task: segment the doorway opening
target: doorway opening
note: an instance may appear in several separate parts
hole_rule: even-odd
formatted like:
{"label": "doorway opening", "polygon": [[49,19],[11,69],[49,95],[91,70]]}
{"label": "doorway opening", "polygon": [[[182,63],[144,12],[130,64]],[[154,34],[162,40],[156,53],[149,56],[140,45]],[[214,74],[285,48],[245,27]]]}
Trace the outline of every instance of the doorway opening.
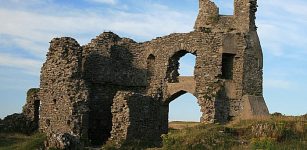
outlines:
{"label": "doorway opening", "polygon": [[194,126],[200,123],[200,119],[202,115],[201,111],[201,107],[199,105],[195,96],[189,93],[183,91],[178,94],[179,95],[180,95],[169,102],[169,111],[168,115],[169,121],[169,128],[172,129],[180,129],[188,127]]}
{"label": "doorway opening", "polygon": [[89,144],[92,146],[100,146],[104,144],[109,139],[111,135],[112,125],[112,118],[111,107],[113,103],[113,99],[116,94],[118,90],[115,86],[109,85],[105,85],[98,83],[92,85],[91,89],[93,94],[90,95],[90,100],[88,103],[89,107],[88,130],[88,134]]}

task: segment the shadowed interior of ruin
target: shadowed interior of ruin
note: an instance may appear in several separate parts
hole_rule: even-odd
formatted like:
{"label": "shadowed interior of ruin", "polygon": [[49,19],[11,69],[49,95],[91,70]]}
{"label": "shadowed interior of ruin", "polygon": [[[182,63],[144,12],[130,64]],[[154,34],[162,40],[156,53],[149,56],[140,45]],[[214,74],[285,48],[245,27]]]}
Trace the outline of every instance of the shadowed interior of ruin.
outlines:
{"label": "shadowed interior of ruin", "polygon": [[232,80],[233,78],[233,67],[234,59],[235,55],[233,54],[223,53],[222,60],[222,73],[221,78],[223,79]]}
{"label": "shadowed interior of ruin", "polygon": [[[145,90],[145,87],[127,87],[121,84],[124,83],[115,83],[111,80],[105,81],[105,79],[101,79],[101,74],[116,73],[118,79],[124,80],[127,78],[129,78],[127,73],[132,69],[137,74],[143,74],[145,77],[147,70],[139,69],[133,66],[131,61],[133,56],[127,48],[119,46],[112,46],[110,52],[110,57],[106,57],[102,54],[98,52],[92,53],[86,57],[84,65],[84,74],[87,84],[91,87],[90,90],[89,113],[88,136],[89,140],[92,145],[101,145],[105,143],[111,136],[112,124],[112,117],[111,108],[113,101],[114,97],[118,91],[130,91],[134,89],[137,91],[141,91]],[[117,67],[107,67],[112,65]]]}

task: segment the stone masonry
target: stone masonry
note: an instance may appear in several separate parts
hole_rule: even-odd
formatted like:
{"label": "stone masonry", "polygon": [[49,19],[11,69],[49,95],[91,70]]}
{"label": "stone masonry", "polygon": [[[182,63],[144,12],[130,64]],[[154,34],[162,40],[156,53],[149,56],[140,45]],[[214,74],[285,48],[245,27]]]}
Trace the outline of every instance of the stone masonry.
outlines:
{"label": "stone masonry", "polygon": [[33,123],[33,126],[34,130],[38,128],[39,120],[39,114],[40,100],[38,94],[39,90],[38,88],[34,88],[29,90],[28,90],[27,94],[27,98],[26,103],[23,107],[23,109],[22,113],[27,119]]}
{"label": "stone masonry", "polygon": [[23,107],[22,113],[17,113],[10,115],[6,117],[2,120],[0,118],[0,133],[6,132],[13,133],[18,133],[31,134],[36,131],[37,131],[39,124],[39,112],[40,102],[38,94],[39,90],[40,89],[34,88],[28,90],[27,95],[26,103]]}
{"label": "stone masonry", "polygon": [[[228,16],[220,15],[218,7],[211,0],[199,0],[200,7],[194,30],[189,33],[176,33],[166,36],[157,38],[147,42],[139,43],[127,38],[122,38],[111,32],[105,32],[98,36],[86,45],[80,46],[76,40],[66,37],[53,39],[50,43],[47,59],[42,68],[41,75],[40,88],[37,99],[40,100],[39,117],[39,127],[42,132],[46,133],[48,138],[45,146],[66,149],[81,149],[85,146],[92,146],[101,145],[108,141],[113,142],[119,146],[125,142],[138,141],[149,141],[158,145],[161,139],[161,135],[168,132],[168,121],[169,103],[187,92],[192,94],[197,98],[202,114],[200,121],[206,123],[224,123],[240,117],[248,118],[253,116],[268,115],[268,110],[264,101],[262,88],[263,64],[262,51],[258,37],[255,22],[255,13],[257,9],[257,0],[234,0],[234,14]],[[196,56],[196,64],[194,68],[194,76],[186,77],[182,76],[178,73],[179,65],[179,59],[189,52]]]}

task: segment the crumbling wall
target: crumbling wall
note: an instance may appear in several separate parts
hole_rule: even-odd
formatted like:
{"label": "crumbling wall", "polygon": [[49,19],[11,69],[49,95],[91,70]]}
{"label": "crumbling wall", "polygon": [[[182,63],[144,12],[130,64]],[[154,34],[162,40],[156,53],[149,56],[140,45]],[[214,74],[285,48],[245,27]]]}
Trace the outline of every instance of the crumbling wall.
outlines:
{"label": "crumbling wall", "polygon": [[42,68],[39,96],[41,100],[40,119],[40,129],[47,134],[48,140],[46,144],[47,147],[68,148],[76,148],[82,144],[79,140],[87,139],[88,107],[87,103],[88,97],[88,92],[87,87],[82,79],[82,48],[73,38],[55,38],[50,43],[49,51],[47,55],[47,59]]}
{"label": "crumbling wall", "polygon": [[243,94],[245,95],[249,95],[262,96],[263,94],[263,55],[261,49],[260,42],[258,36],[256,32],[250,32],[246,37],[246,42],[247,48],[244,52],[244,79],[243,84],[244,90]]}
{"label": "crumbling wall", "polygon": [[195,30],[199,31],[208,32],[213,31],[232,32],[230,31],[248,32],[252,30],[254,31],[256,30],[255,19],[255,14],[257,10],[257,0],[234,0],[234,14],[232,15],[223,15],[219,14],[219,8],[214,4],[214,0],[199,0],[200,5],[199,12],[194,28]]}
{"label": "crumbling wall", "polygon": [[[168,100],[174,96],[169,94],[168,83],[178,83],[179,76],[178,72],[179,58],[186,54],[190,53],[196,56],[196,61],[194,73],[194,78],[196,85],[195,95],[203,113],[201,120],[204,122],[226,122],[233,116],[237,116],[240,110],[241,97],[243,92],[242,81],[243,83],[243,72],[244,54],[247,46],[246,41],[245,34],[239,33],[213,33],[199,32],[195,31],[190,33],[182,34],[171,34],[171,35],[155,39],[142,45],[146,51],[143,52],[143,58],[147,58],[151,55],[155,57],[154,67],[155,65],[155,76],[150,81],[150,86],[148,94],[155,96],[165,102],[169,102],[173,100]],[[229,54],[233,55],[231,69],[232,74],[230,79],[224,79],[222,70],[223,64],[223,54]],[[225,99],[218,96],[222,89],[225,89]],[[185,90],[179,88],[178,91]]]}
{"label": "crumbling wall", "polygon": [[113,104],[113,99],[117,92],[121,90],[126,90],[139,92],[143,92],[146,87],[146,70],[138,67],[133,59],[138,57],[138,53],[131,50],[131,48],[139,44],[130,39],[125,38],[121,38],[117,35],[111,32],[104,32],[91,41],[91,42],[83,47],[83,72],[84,78],[88,86],[90,95],[88,103],[89,109],[89,125],[88,136],[89,140],[92,145],[100,145],[106,142],[111,135],[112,123],[111,105]]}
{"label": "crumbling wall", "polygon": [[[151,84],[152,88],[150,91],[157,92],[149,95],[159,95],[162,101],[166,102],[166,101],[170,102],[169,98],[173,96],[168,94],[168,90],[167,83],[174,83],[178,82],[178,66],[180,57],[188,53],[196,55],[196,62],[194,74],[194,79],[196,83],[196,97],[198,98],[198,102],[202,108],[203,115],[202,119],[203,121],[212,122],[214,121],[214,100],[209,99],[212,95],[216,95],[206,88],[212,88],[215,84],[219,85],[218,77],[220,72],[220,68],[219,66],[221,63],[219,48],[221,45],[221,34],[216,33],[190,32],[192,33],[180,34],[172,34],[168,36],[162,37],[143,44],[146,50],[143,57],[147,58],[150,54],[151,55],[155,56],[156,60],[155,67],[158,70],[155,70],[156,74],[154,79]],[[163,116],[168,116],[168,114],[164,114]],[[178,89],[179,91],[184,89]]]}
{"label": "crumbling wall", "polygon": [[[39,97],[41,101],[40,118],[40,129],[47,134],[49,139],[46,146],[62,148],[76,148],[82,144],[93,145],[100,145],[105,143],[108,139],[118,144],[127,141],[137,140],[159,142],[160,134],[168,132],[168,123],[169,103],[184,93],[189,92],[197,97],[202,113],[201,122],[212,123],[216,122],[225,123],[232,119],[252,110],[252,115],[262,114],[268,114],[268,112],[258,113],[262,110],[267,110],[262,94],[262,52],[254,21],[257,4],[257,0],[234,0],[235,11],[233,15],[229,16],[220,15],[214,1],[206,0],[200,0],[200,8],[198,17],[195,24],[195,30],[189,33],[176,33],[146,42],[139,43],[127,38],[122,38],[111,32],[105,32],[99,35],[88,44],[81,47],[73,38],[57,38],[51,41],[50,49],[47,55],[47,60],[42,69]],[[181,86],[175,89],[169,85],[179,84],[182,77],[178,74],[179,58],[189,53],[196,56],[194,76],[188,77],[193,86],[188,90]]]}
{"label": "crumbling wall", "polygon": [[130,39],[126,38],[121,38],[117,35],[111,32],[104,32],[91,41],[91,42],[83,47],[83,68],[84,78],[89,82],[106,84],[106,83],[115,85],[124,86],[147,86],[146,76],[146,72],[145,68],[140,67],[139,63],[141,63],[136,60],[140,57],[140,50],[134,47],[138,47],[140,44]]}
{"label": "crumbling wall", "polygon": [[28,120],[33,122],[33,127],[36,129],[38,129],[39,118],[40,100],[38,95],[39,89],[37,88],[33,88],[28,90],[27,95],[26,103],[23,107],[22,113],[28,118]]}
{"label": "crumbling wall", "polygon": [[19,133],[30,134],[38,130],[39,114],[40,101],[38,95],[39,89],[35,88],[33,88],[29,90],[28,89],[26,102],[23,108],[22,113],[17,113],[10,115],[6,116],[2,121],[0,118],[0,133],[6,132],[13,133]]}
{"label": "crumbling wall", "polygon": [[159,102],[155,100],[151,97],[136,93],[120,91],[116,95],[113,102],[112,109],[112,116],[113,114],[112,122],[113,122],[111,134],[110,141],[114,142],[119,147],[124,144],[136,142],[152,143],[154,147],[154,145],[159,145],[159,141],[161,141],[161,128],[159,115],[156,114],[159,112]]}
{"label": "crumbling wall", "polygon": [[6,116],[3,120],[0,120],[0,133],[16,133],[31,134],[37,130],[37,127],[35,123],[27,118],[24,114],[20,113],[21,114],[16,113],[11,115]]}

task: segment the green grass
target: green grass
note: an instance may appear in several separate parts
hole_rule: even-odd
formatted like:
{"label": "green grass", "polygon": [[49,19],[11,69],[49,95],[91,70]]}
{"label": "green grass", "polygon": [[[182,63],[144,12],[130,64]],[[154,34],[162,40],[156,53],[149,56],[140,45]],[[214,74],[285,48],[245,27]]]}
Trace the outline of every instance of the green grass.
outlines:
{"label": "green grass", "polygon": [[180,130],[171,129],[167,135],[163,135],[163,145],[162,149],[169,150],[182,150],[189,149],[194,150],[202,149],[200,150],[213,149],[217,150],[232,149],[236,150],[239,149],[250,149],[281,150],[303,150],[307,148],[307,119],[303,117],[290,117],[278,116],[280,117],[262,118],[257,118],[250,120],[240,120],[226,125],[212,124],[202,124],[192,127],[185,128]]}
{"label": "green grass", "polygon": [[37,149],[43,146],[44,145],[45,135],[40,133],[36,133],[30,136],[25,135],[21,134],[7,133],[0,133],[0,150],[30,150]]}
{"label": "green grass", "polygon": [[[152,149],[173,150],[204,150],[208,149],[221,150],[241,150],[249,149],[254,150],[258,149],[269,150],[304,150],[307,146],[307,116],[299,117],[274,116],[267,118],[257,118],[249,120],[239,120],[226,125],[212,124],[204,124],[192,122],[174,122],[170,123],[170,130],[168,134],[162,136],[163,142],[162,148],[154,148]],[[0,150],[28,150],[37,149],[43,146],[46,137],[40,133],[36,133],[30,136],[19,134],[0,133]],[[150,144],[145,141],[135,141],[137,142],[123,144],[125,145],[121,149],[142,149]],[[109,145],[105,145],[105,149],[117,149],[111,144]],[[180,128],[173,128],[174,126]]]}

